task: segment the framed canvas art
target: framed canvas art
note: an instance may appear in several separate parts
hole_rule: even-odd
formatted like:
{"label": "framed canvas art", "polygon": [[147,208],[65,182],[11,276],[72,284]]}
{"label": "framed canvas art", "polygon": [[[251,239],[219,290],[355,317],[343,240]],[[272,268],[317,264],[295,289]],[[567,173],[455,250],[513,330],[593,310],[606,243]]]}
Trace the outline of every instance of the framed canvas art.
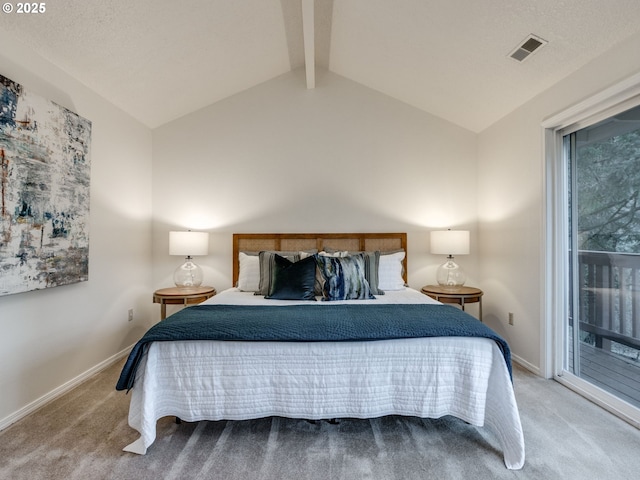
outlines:
{"label": "framed canvas art", "polygon": [[69,110],[28,91],[20,84],[0,75],[0,296],[59,286],[88,280],[91,122]]}

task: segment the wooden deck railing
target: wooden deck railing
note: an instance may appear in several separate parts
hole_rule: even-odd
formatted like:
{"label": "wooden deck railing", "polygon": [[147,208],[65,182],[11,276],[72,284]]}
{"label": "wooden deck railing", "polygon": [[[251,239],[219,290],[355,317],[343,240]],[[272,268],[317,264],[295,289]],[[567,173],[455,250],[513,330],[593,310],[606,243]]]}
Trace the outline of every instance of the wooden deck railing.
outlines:
{"label": "wooden deck railing", "polygon": [[580,251],[578,255],[578,270],[580,290],[579,306],[580,312],[580,329],[595,335],[596,346],[608,350],[612,341],[634,348],[640,348],[640,255],[606,252]]}

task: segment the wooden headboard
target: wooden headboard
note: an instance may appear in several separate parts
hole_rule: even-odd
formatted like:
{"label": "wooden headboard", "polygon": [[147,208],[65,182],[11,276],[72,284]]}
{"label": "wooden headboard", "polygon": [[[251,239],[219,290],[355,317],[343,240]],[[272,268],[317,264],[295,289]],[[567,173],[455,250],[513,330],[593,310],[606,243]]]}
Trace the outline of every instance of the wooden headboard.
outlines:
{"label": "wooden headboard", "polygon": [[[264,250],[287,251],[295,251],[313,249],[320,251],[326,248],[338,250],[359,251],[389,251],[401,249],[407,251],[407,240],[406,233],[327,233],[323,234],[309,233],[238,233],[233,235],[233,286],[237,284],[239,272],[239,251],[250,251],[254,252]],[[403,263],[404,268],[403,275],[405,282],[407,282],[407,258],[406,252]]]}

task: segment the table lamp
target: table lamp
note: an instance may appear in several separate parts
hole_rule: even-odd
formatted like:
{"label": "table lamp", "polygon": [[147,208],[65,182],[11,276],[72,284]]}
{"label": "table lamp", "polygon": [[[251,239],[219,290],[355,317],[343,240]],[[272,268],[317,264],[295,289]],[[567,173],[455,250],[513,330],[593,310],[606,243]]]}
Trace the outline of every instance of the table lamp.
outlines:
{"label": "table lamp", "polygon": [[466,280],[466,276],[464,272],[454,260],[454,255],[464,255],[469,254],[470,246],[469,235],[469,231],[461,230],[449,230],[443,231],[432,231],[430,235],[431,244],[430,252],[433,254],[442,254],[447,255],[447,261],[438,267],[436,274],[438,284],[444,287],[448,287],[453,288],[463,286]]}
{"label": "table lamp", "polygon": [[185,256],[185,262],[174,271],[174,281],[177,287],[192,287],[201,286],[203,279],[203,273],[201,267],[196,264],[192,261],[192,256],[203,256],[208,254],[209,234],[205,232],[181,231],[170,231],[169,244],[169,254]]}

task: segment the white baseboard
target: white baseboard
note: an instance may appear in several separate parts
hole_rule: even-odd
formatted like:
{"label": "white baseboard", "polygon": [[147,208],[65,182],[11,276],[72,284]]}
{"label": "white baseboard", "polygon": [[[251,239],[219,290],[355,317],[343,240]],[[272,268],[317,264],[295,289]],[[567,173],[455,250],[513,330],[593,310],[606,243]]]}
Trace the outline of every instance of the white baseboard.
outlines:
{"label": "white baseboard", "polygon": [[5,429],[14,423],[34,412],[56,399],[67,393],[97,373],[111,366],[129,353],[133,347],[132,345],[110,357],[74,378],[46,394],[5,418],[0,421],[0,431]]}
{"label": "white baseboard", "polygon": [[512,361],[514,362],[538,376],[540,376],[540,371],[539,367],[536,366],[527,361],[520,357],[512,354]]}

